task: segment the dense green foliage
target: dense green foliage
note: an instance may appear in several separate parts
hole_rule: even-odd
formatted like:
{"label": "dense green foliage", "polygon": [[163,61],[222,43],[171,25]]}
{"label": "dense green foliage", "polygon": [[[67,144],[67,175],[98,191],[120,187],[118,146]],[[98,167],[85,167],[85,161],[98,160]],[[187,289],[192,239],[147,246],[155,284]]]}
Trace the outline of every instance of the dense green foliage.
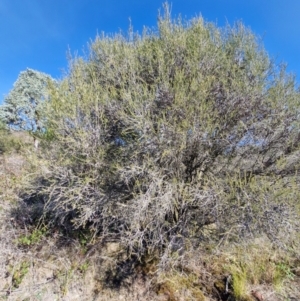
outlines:
{"label": "dense green foliage", "polygon": [[44,121],[43,108],[45,102],[48,98],[47,82],[54,81],[49,75],[32,69],[28,69],[19,73],[19,76],[13,88],[4,100],[4,104],[0,106],[0,118],[10,127],[16,130],[23,130],[38,131],[42,130]]}
{"label": "dense green foliage", "polygon": [[58,86],[50,85],[50,99],[47,109],[47,132],[52,139],[39,155],[47,162],[47,172],[39,172],[32,180],[32,193],[28,193],[27,199],[43,202],[44,221],[60,225],[70,231],[80,228],[87,228],[108,239],[118,239],[133,252],[140,254],[154,249],[168,252],[178,251],[206,240],[221,242],[251,237],[265,233],[270,239],[285,245],[296,230],[299,202],[297,170],[299,166],[299,133],[298,114],[300,97],[293,78],[285,73],[284,68],[274,66],[263,48],[252,33],[241,24],[220,29],[198,18],[187,22],[180,20],[172,21],[167,10],[166,15],[159,18],[157,31],[145,30],[142,36],[131,36],[131,40],[119,35],[112,37],[98,37],[90,46],[89,56],[85,59],[78,58],[71,62],[69,74]]}

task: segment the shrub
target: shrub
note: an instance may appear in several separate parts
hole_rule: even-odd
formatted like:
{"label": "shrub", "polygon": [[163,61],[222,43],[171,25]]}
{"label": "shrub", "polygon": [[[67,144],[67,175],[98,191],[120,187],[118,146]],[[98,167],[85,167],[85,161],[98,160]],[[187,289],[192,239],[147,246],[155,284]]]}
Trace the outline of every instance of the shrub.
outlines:
{"label": "shrub", "polygon": [[[297,204],[299,180],[296,173],[299,165],[299,134],[298,113],[299,93],[292,77],[285,73],[284,67],[277,68],[271,61],[256,37],[241,24],[220,29],[200,18],[185,22],[180,19],[172,21],[167,8],[164,16],[159,16],[157,31],[145,30],[142,36],[136,35],[131,39],[118,35],[114,37],[98,36],[90,46],[88,58],[78,58],[71,61],[69,74],[60,84],[50,87],[50,101],[47,108],[47,127],[52,139],[40,154],[47,162],[48,170],[43,177],[38,173],[32,180],[33,192],[27,194],[27,199],[44,202],[43,213],[49,223],[60,225],[71,232],[79,228],[86,228],[110,240],[117,239],[139,256],[154,249],[171,254],[183,252],[189,243],[198,244],[205,240],[221,242],[251,237],[265,233],[273,240],[284,246],[295,229],[298,214],[294,209]],[[210,224],[210,236],[203,230]]]}

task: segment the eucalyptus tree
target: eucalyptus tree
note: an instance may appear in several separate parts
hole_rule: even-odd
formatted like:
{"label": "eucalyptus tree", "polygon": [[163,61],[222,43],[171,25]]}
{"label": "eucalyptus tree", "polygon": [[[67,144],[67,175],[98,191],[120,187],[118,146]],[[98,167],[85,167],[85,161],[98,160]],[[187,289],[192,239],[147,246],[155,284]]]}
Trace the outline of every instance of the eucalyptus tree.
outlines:
{"label": "eucalyptus tree", "polygon": [[19,76],[12,89],[5,98],[4,103],[0,108],[0,118],[11,128],[15,130],[24,130],[33,132],[42,130],[44,121],[43,106],[48,97],[47,83],[55,81],[49,75],[32,69],[27,69],[24,71],[20,72]]}

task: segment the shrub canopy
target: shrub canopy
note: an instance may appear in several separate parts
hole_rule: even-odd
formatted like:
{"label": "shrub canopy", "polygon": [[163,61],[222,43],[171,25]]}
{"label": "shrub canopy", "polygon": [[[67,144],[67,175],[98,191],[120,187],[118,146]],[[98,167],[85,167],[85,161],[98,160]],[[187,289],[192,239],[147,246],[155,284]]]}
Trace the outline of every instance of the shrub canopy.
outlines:
{"label": "shrub canopy", "polygon": [[196,244],[207,239],[219,241],[234,240],[265,233],[272,239],[282,243],[296,226],[298,187],[297,171],[299,166],[299,91],[295,86],[294,77],[286,74],[284,67],[274,65],[255,36],[241,24],[219,28],[199,18],[190,21],[172,20],[167,10],[165,15],[159,17],[157,31],[145,29],[142,35],[131,35],[131,40],[119,34],[113,37],[99,36],[90,44],[88,57],[71,60],[68,76],[57,86],[50,87],[51,100],[47,109],[47,128],[53,140],[41,154],[48,162],[48,173],[34,177],[34,192],[27,197],[39,195],[44,203],[44,212],[49,220],[70,230],[87,227],[106,238],[119,240],[139,254],[151,249],[178,250],[188,243]]}

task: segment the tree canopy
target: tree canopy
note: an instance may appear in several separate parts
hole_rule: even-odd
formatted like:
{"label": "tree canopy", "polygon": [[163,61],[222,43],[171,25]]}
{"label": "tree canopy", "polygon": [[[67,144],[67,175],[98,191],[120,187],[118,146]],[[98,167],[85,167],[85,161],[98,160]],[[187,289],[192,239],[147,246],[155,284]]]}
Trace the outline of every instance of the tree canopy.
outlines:
{"label": "tree canopy", "polygon": [[18,78],[9,94],[4,98],[4,104],[0,108],[0,118],[10,127],[16,130],[40,131],[42,129],[44,120],[43,113],[43,109],[44,103],[48,98],[47,85],[49,81],[54,81],[49,75],[32,69],[27,69],[24,71],[20,72]]}

